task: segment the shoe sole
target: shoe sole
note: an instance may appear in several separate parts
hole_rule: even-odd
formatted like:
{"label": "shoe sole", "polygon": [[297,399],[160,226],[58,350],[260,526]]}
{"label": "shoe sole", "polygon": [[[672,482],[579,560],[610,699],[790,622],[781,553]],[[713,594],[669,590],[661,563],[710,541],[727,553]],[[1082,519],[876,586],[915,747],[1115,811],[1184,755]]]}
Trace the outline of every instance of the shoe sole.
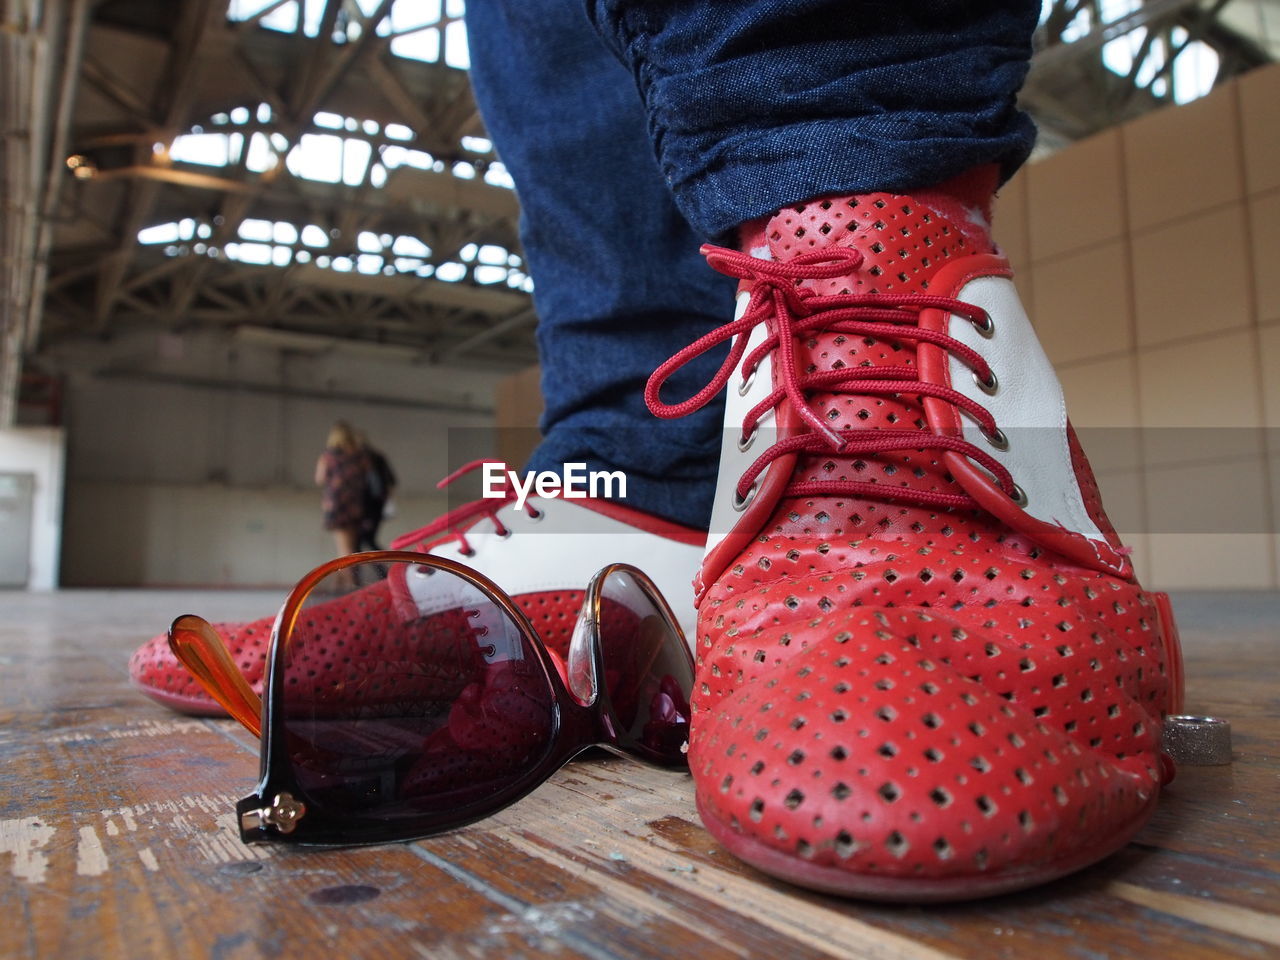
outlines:
{"label": "shoe sole", "polygon": [[715,840],[732,854],[758,870],[801,887],[844,897],[876,901],[911,903],[936,903],[986,898],[1039,885],[1078,871],[1106,858],[1125,846],[1150,820],[1158,800],[1158,792],[1135,817],[1102,841],[1060,859],[1027,867],[1012,867],[990,873],[941,878],[903,878],[854,873],[835,867],[807,863],[738,832],[708,810],[699,796],[697,808],[702,821]]}
{"label": "shoe sole", "polygon": [[218,704],[210,699],[190,699],[144,686],[135,682],[134,687],[150,699],[175,712],[191,716],[201,717],[228,718],[227,712]]}

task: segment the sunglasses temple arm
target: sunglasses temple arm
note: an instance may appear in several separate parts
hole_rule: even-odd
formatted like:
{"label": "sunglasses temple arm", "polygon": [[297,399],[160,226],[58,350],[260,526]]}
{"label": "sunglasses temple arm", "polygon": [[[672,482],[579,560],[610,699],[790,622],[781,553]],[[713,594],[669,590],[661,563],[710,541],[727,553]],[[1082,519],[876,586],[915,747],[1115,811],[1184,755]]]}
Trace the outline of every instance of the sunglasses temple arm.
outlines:
{"label": "sunglasses temple arm", "polygon": [[236,720],[257,737],[261,737],[261,698],[254,692],[235,665],[223,641],[210,624],[198,617],[187,615],[175,620],[168,634],[169,646],[181,663],[190,671],[206,692]]}

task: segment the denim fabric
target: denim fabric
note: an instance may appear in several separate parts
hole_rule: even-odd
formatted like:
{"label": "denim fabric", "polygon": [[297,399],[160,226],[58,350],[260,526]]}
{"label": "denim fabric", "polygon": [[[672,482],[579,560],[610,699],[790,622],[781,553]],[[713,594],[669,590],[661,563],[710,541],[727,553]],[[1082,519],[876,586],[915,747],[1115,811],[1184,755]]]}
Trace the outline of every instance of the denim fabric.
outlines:
{"label": "denim fabric", "polygon": [[[527,467],[554,470],[567,460],[628,473],[630,504],[693,526],[706,526],[713,494],[722,403],[679,421],[655,421],[640,396],[648,374],[668,356],[731,316],[733,284],[708,269],[697,252],[699,236],[726,240],[735,226],[823,194],[922,189],[983,164],[1000,163],[1007,178],[1026,159],[1035,134],[1030,120],[1014,108],[1015,94],[1025,75],[1040,4],[1031,0],[927,0],[468,0],[473,85],[483,118],[516,183],[523,210],[521,236],[535,288],[546,408],[543,441]],[[720,349],[687,366],[664,390],[665,400],[684,399],[705,382],[724,356]]]}
{"label": "denim fabric", "polygon": [[[650,415],[641,396],[648,375],[674,352],[731,317],[735,283],[709,269],[698,251],[700,240],[677,210],[654,161],[641,102],[628,73],[593,32],[579,0],[469,0],[467,11],[474,94],[496,149],[515,180],[522,208],[521,239],[534,287],[545,408],[541,425],[544,438],[525,468],[558,471],[566,461],[627,473],[629,505],[704,530],[711,514],[723,411],[722,401],[682,420],[661,421]],[[672,379],[663,398],[687,398],[712,376],[727,351],[715,350]]]}
{"label": "denim fabric", "polygon": [[1035,138],[1031,120],[1015,109],[1015,95],[1026,75],[1040,4],[1037,0],[670,0],[585,0],[590,18],[633,75],[645,102],[659,166],[683,213],[703,235],[719,237],[745,221],[823,194],[916,189],[932,186],[979,165],[999,162],[1007,179],[1027,157]]}

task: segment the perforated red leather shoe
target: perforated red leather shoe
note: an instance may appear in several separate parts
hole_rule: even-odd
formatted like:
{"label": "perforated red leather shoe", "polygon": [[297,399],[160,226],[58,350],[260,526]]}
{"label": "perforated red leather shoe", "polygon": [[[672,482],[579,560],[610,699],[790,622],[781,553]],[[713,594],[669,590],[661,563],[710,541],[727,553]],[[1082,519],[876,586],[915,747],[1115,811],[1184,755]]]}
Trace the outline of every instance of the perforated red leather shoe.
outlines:
{"label": "perforated red leather shoe", "polygon": [[[457,558],[483,574],[507,591],[527,615],[549,648],[564,657],[588,581],[599,569],[612,562],[628,562],[647,572],[684,622],[687,635],[692,637],[692,580],[703,551],[705,534],[608,501],[547,499],[534,496],[520,509],[511,501],[483,500],[458,508],[427,526],[397,539],[391,547]],[[143,644],[130,659],[130,674],[135,685],[146,695],[172,709],[192,715],[222,716],[226,715],[171,652],[164,634]],[[247,624],[215,624],[232,656],[255,691],[261,695],[267,651],[275,614]],[[336,616],[336,621],[350,626],[334,639],[347,643],[378,642],[378,624],[361,610],[368,592],[383,589],[377,584],[305,610],[304,617]]]}
{"label": "perforated red leather shoe", "polygon": [[[1181,664],[1167,597],[1144,592],[1104,511],[1087,461],[1066,418],[1062,391],[1014,291],[1009,265],[998,253],[912,197],[879,194],[822,200],[779,212],[740,252],[706,248],[712,266],[742,280],[737,318],[673,357],[651,378],[646,399],[659,416],[683,416],[728,386],[727,434],[708,550],[698,581],[697,677],[690,756],[700,815],[717,840],[751,865],[797,884],[842,895],[916,901],[974,898],[1040,883],[1092,863],[1122,846],[1147,820],[1173,767],[1158,753],[1162,712],[1176,706]],[[690,401],[667,406],[657,396],[665,378],[692,356],[733,337],[733,348],[716,378]]]}

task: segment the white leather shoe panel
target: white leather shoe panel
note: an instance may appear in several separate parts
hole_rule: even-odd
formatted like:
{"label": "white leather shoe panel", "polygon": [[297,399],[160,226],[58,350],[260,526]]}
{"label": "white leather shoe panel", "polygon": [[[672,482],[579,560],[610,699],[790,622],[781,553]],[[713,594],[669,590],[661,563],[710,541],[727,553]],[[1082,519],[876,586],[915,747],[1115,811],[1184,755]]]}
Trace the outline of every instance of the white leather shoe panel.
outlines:
{"label": "white leather shoe panel", "polygon": [[584,590],[593,575],[609,563],[624,562],[636,566],[651,578],[667,600],[689,637],[693,636],[694,611],[692,580],[702,559],[702,548],[658,536],[565,500],[531,497],[527,503],[543,515],[535,521],[525,510],[508,503],[497,512],[502,523],[511,533],[500,537],[489,520],[482,518],[464,534],[475,555],[463,556],[456,541],[443,542],[429,551],[433,554],[457,560],[486,575],[510,595],[548,591]]}
{"label": "white leather shoe panel", "polygon": [[967,415],[961,414],[966,439],[987,452],[1007,468],[1027,496],[1026,512],[1040,521],[1060,526],[1094,540],[1106,540],[1087,512],[1071,460],[1066,431],[1067,419],[1065,402],[1060,383],[1033,330],[1012,281],[1003,277],[983,277],[967,283],[955,298],[986,310],[994,321],[994,333],[986,339],[967,319],[953,314],[950,319],[949,334],[983,355],[999,381],[995,393],[989,395],[976,384],[970,367],[952,355],[948,364],[953,388],[986,408],[1009,439],[1008,450],[999,451]]}
{"label": "white leather shoe panel", "polygon": [[[776,441],[773,412],[769,411],[761,419],[754,438],[745,450],[738,448],[742,423],[747,413],[774,390],[771,356],[765,356],[744,394],[741,388],[747,378],[743,366],[750,355],[770,334],[763,322],[752,329],[740,364],[725,389],[726,402],[721,454],[710,531],[705,551],[708,555],[732,529],[740,517],[740,513],[733,509],[739,479],[761,453]],[[739,294],[734,319],[739,319],[746,310],[751,295],[744,292]]]}

